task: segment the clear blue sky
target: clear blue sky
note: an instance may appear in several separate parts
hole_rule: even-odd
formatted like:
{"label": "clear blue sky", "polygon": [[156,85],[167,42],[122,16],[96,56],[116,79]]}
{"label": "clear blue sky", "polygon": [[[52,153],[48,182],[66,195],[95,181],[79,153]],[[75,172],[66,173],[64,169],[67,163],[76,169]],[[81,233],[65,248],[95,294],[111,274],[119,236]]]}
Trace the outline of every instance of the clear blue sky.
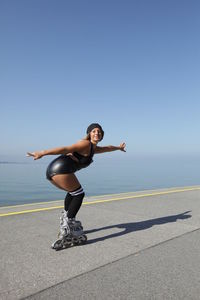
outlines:
{"label": "clear blue sky", "polygon": [[194,154],[200,152],[200,142],[199,138],[200,120],[200,2],[196,0],[97,0],[78,0],[74,1],[62,0],[22,0],[14,1],[7,0],[0,3],[0,32],[1,40],[0,73],[1,87],[0,91],[1,107],[0,119],[1,135],[0,158],[4,155],[25,155],[26,151],[40,150],[73,143],[82,138],[88,125],[92,122],[99,122],[105,130],[105,138],[102,144],[118,144],[124,140],[127,144],[127,154],[156,154],[163,153]]}

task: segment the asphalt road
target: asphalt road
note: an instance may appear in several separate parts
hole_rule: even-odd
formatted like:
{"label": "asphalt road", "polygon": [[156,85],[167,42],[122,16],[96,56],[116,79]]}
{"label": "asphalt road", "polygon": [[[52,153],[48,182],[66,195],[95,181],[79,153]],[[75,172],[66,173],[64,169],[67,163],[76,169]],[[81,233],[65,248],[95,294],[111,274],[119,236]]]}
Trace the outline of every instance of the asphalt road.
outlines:
{"label": "asphalt road", "polygon": [[188,188],[181,188],[102,196],[86,198],[78,216],[82,222],[89,241],[85,246],[74,247],[60,251],[55,251],[50,248],[51,244],[56,238],[58,232],[60,211],[63,204],[62,201],[12,207],[0,208],[1,241],[0,246],[0,299],[98,299],[181,299],[200,299],[200,204],[200,186]]}

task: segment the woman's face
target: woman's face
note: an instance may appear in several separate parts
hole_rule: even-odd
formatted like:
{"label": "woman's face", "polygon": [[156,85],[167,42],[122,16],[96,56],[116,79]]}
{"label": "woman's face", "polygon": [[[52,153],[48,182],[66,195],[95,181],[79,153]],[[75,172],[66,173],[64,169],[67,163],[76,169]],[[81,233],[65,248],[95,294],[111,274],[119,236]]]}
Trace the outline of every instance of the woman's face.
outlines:
{"label": "woman's face", "polygon": [[90,137],[92,142],[97,143],[101,141],[102,137],[102,133],[100,129],[98,128],[94,128],[90,133]]}

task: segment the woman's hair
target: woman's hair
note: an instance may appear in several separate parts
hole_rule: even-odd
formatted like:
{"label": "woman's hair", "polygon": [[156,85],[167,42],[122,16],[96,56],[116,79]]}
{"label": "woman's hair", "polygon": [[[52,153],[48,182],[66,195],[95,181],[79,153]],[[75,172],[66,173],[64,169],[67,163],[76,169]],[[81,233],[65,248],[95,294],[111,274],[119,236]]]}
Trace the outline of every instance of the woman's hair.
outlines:
{"label": "woman's hair", "polygon": [[87,140],[91,141],[89,140],[91,140],[90,135],[90,133],[89,133],[82,139]]}

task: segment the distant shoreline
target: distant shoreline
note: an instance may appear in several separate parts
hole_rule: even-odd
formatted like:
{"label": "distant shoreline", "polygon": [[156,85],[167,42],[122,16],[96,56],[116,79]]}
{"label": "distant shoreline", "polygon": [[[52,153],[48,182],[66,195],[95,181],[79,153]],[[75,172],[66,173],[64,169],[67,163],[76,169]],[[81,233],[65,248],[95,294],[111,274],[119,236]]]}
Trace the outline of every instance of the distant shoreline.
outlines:
{"label": "distant shoreline", "polygon": [[28,164],[25,162],[18,162],[10,161],[12,162],[8,161],[0,161],[0,164]]}
{"label": "distant shoreline", "polygon": [[[34,163],[36,162],[23,162],[9,161],[0,161],[0,164],[4,164],[2,165],[7,164],[20,164],[18,165],[24,164],[29,165]],[[46,164],[43,162],[41,163],[40,161],[40,164]]]}

